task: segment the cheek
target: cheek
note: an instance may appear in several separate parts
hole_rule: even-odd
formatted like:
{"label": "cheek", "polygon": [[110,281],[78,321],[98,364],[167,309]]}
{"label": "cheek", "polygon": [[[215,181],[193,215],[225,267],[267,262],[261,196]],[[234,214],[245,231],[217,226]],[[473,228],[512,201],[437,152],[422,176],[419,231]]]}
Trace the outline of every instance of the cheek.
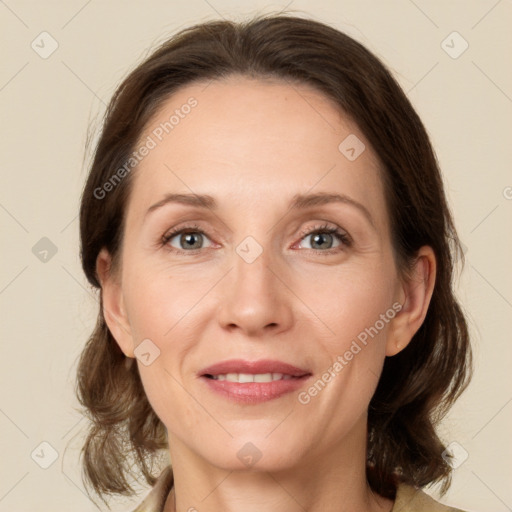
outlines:
{"label": "cheek", "polygon": [[315,311],[328,327],[323,331],[328,333],[318,340],[314,349],[317,354],[322,354],[322,368],[319,369],[321,382],[316,387],[323,390],[318,405],[323,404],[325,409],[329,409],[328,404],[343,402],[346,407],[345,412],[339,412],[340,422],[348,409],[362,412],[369,402],[378,382],[385,356],[389,326],[396,313],[393,306],[396,283],[393,268],[383,265],[358,271],[355,267],[349,272],[339,272],[322,287],[316,284],[310,297],[316,297]]}
{"label": "cheek", "polygon": [[304,404],[304,412],[314,410],[320,421],[325,426],[324,435],[335,439],[342,432],[348,431],[354,423],[366,410],[377,385],[385,358],[386,344],[389,326],[396,313],[393,307],[394,287],[393,272],[374,271],[356,272],[340,275],[322,287],[314,285],[310,297],[316,296],[315,313],[328,325],[324,330],[327,334],[318,338],[311,351],[321,366],[317,367],[316,379],[299,397],[299,403]]}
{"label": "cheek", "polygon": [[171,335],[174,330],[179,329],[179,322],[186,316],[197,301],[203,287],[197,280],[189,279],[184,281],[178,276],[170,273],[147,269],[130,272],[123,284],[124,296],[126,310],[130,323],[135,344],[146,338],[154,339],[159,346]]}
{"label": "cheek", "polygon": [[389,321],[392,317],[392,299],[391,286],[380,287],[376,284],[368,287],[362,286],[360,282],[359,285],[350,287],[340,296],[339,301],[331,306],[332,310],[331,318],[335,319],[334,329],[336,333],[336,338],[342,340],[345,346],[348,341],[359,340],[364,344],[369,332],[373,333],[371,338],[384,339]]}
{"label": "cheek", "polygon": [[377,327],[379,331],[386,331],[387,322],[382,326],[381,315],[385,315],[392,307],[396,286],[396,276],[393,265],[375,263],[371,265],[356,265],[341,267],[335,270],[331,269],[323,275],[319,275],[298,281],[296,289],[298,297],[304,297],[304,301],[313,312],[326,335],[323,339],[328,339],[333,349],[338,345],[341,350],[348,342],[378,323]]}
{"label": "cheek", "polygon": [[[136,351],[140,377],[147,397],[154,411],[167,427],[172,426],[172,430],[179,429],[184,425],[191,427],[202,418],[201,412],[186,390],[187,384],[183,382],[182,373],[183,362],[187,360],[190,352],[198,335],[192,322],[193,306],[197,302],[200,285],[187,286],[178,279],[153,271],[146,273],[142,271],[130,273],[123,285],[127,312],[135,348],[140,344],[145,350]],[[143,364],[142,352],[149,352],[151,360],[149,365]],[[176,422],[177,410],[180,420]],[[185,428],[181,435],[187,434]]]}

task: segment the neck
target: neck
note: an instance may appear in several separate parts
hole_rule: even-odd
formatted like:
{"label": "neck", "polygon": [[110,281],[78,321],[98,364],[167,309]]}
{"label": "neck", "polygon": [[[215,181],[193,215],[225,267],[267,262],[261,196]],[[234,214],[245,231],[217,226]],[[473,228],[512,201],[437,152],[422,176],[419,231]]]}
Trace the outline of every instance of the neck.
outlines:
{"label": "neck", "polygon": [[169,445],[174,477],[174,485],[166,501],[164,512],[198,512],[205,510],[212,512],[259,512],[263,510],[274,512],[285,510],[289,512],[338,512],[343,509],[352,512],[391,512],[394,502],[384,498],[372,491],[366,479],[366,420],[363,425],[358,425],[347,439],[342,440],[337,446],[310,454],[303,454],[299,464],[273,470],[257,471],[257,467],[243,471],[236,469],[213,466],[190,450],[169,432]]}

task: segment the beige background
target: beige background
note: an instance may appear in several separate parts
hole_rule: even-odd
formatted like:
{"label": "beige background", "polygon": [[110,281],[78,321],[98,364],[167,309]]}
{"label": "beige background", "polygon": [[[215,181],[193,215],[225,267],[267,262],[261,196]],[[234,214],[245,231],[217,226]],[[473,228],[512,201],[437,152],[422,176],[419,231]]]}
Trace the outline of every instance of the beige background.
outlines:
{"label": "beige background", "polygon": [[[470,317],[476,360],[474,382],[443,423],[443,440],[458,443],[469,455],[454,472],[453,486],[442,501],[475,512],[499,512],[512,510],[511,463],[512,390],[510,372],[512,345],[510,338],[512,303],[512,239],[511,235],[512,199],[512,122],[512,4],[510,0],[450,1],[397,0],[382,2],[376,0],[248,2],[222,0],[158,1],[122,1],[81,0],[48,2],[0,0],[2,64],[0,72],[0,100],[2,111],[0,217],[3,249],[0,282],[2,356],[0,360],[2,380],[0,408],[1,450],[0,511],[28,511],[71,510],[82,512],[97,510],[83,492],[78,457],[85,420],[80,418],[73,392],[76,360],[94,323],[97,304],[82,274],[78,257],[78,200],[85,176],[84,147],[88,124],[97,129],[105,107],[119,81],[157,43],[186,25],[219,17],[238,19],[259,12],[279,11],[287,6],[332,24],[364,43],[392,68],[423,120],[435,145],[460,234],[467,249],[467,264],[459,285],[459,295]],[[50,238],[58,253],[48,253],[46,262],[40,261],[42,237]],[[148,489],[141,487],[141,495],[130,501],[122,499],[114,510],[131,510]],[[51,48],[51,38],[39,35],[46,30],[59,46],[46,60],[39,55]],[[457,56],[467,41],[469,48]]]}

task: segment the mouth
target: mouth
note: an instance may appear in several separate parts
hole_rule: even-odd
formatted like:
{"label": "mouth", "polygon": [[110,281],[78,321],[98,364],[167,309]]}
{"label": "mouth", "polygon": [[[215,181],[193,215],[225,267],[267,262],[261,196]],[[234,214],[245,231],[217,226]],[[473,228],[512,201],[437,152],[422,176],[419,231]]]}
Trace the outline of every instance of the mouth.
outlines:
{"label": "mouth", "polygon": [[[221,361],[201,370],[199,376],[220,377],[227,377],[235,375],[248,376],[266,376],[266,380],[270,374],[273,380],[280,380],[282,376],[297,377],[302,377],[311,373],[308,369],[301,368],[282,361],[269,359],[253,361],[238,359],[230,359],[232,360]],[[279,378],[273,378],[274,374]],[[262,381],[267,383],[267,380]]]}
{"label": "mouth", "polygon": [[215,364],[199,372],[199,377],[211,391],[233,402],[255,404],[275,399],[299,389],[313,375],[310,371],[280,361],[270,360],[251,361],[237,360],[230,360]]}
{"label": "mouth", "polygon": [[221,374],[215,375],[205,374],[204,376],[211,379],[215,380],[241,383],[258,382],[262,383],[265,382],[270,382],[280,380],[287,380],[301,378],[286,374],[278,373],[262,373],[258,374],[242,373],[229,373],[225,374]]}

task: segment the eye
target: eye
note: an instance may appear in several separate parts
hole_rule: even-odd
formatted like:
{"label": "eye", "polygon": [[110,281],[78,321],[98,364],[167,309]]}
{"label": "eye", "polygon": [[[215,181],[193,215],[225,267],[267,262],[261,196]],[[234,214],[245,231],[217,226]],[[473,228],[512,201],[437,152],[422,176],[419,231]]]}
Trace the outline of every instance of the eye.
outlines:
{"label": "eye", "polygon": [[[343,246],[347,247],[351,245],[351,240],[348,234],[339,228],[330,226],[327,224],[320,226],[318,226],[301,234],[302,240],[310,239],[310,247],[305,248],[319,252],[330,253],[339,251],[343,249]],[[334,246],[334,250],[331,250],[335,242],[339,243]]]}
{"label": "eye", "polygon": [[[204,238],[207,238],[205,233],[197,225],[193,225],[171,230],[162,237],[162,245],[169,245],[174,248],[178,252],[192,252],[203,248],[202,242]],[[176,238],[176,243],[172,240]]]}
{"label": "eye", "polygon": [[[305,249],[314,251],[318,253],[332,254],[334,252],[338,252],[351,245],[352,241],[349,235],[339,228],[324,224],[305,231],[300,234],[301,241],[311,237],[310,247],[305,247]],[[194,253],[204,248],[203,243],[204,239],[209,240],[205,232],[196,225],[192,225],[179,228],[175,228],[166,233],[162,238],[161,242],[162,246],[170,246],[171,250],[180,253]]]}

